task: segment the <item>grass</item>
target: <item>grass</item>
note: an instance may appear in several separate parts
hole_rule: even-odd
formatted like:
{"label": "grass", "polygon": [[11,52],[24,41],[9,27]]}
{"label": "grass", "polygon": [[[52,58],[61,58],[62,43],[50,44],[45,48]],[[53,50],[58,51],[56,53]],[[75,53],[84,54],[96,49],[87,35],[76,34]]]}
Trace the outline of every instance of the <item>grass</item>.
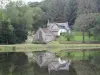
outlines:
{"label": "grass", "polygon": [[83,56],[83,52],[72,52],[71,51],[69,56],[68,53],[70,53],[66,51],[62,51],[62,52],[59,53],[59,51],[57,55],[65,59],[68,58],[66,59],[77,60],[89,60],[89,58],[94,56],[96,52],[97,53],[100,52],[100,51],[95,51],[97,52],[93,51],[88,52],[90,51],[85,51],[85,54]]}
{"label": "grass", "polygon": [[[67,41],[66,37],[62,36],[59,37],[61,38],[58,38],[58,41],[62,42],[60,41],[73,42],[82,42],[83,38],[81,37],[83,37],[81,32],[72,32],[71,34],[72,36],[70,40],[71,41]],[[90,40],[87,33],[85,33],[85,41],[97,41],[99,40],[95,40],[93,36],[91,36]]]}
{"label": "grass", "polygon": [[[82,39],[83,41],[82,36],[74,36],[73,42],[74,41],[82,41]],[[85,41],[92,41],[95,39],[93,37],[89,38],[91,39],[89,40],[88,36],[85,36]]]}
{"label": "grass", "polygon": [[[72,33],[73,37],[73,40],[71,41],[82,41],[83,40],[82,37],[82,33],[80,32],[74,32]],[[87,33],[85,33],[85,40],[88,41],[89,41],[89,39],[87,35]]]}
{"label": "grass", "polygon": [[[29,44],[29,42],[25,44],[21,44],[9,45],[0,45],[0,52],[20,52],[35,51],[44,51],[45,50],[53,52],[59,52],[60,50],[67,49],[65,50],[72,49],[85,49],[96,48],[100,48],[100,45],[94,44],[60,44],[58,40],[57,41],[53,41],[47,44]],[[73,41],[71,42],[76,41],[81,41],[82,39],[81,33],[79,32],[75,32],[71,34],[76,35],[73,37],[75,38],[70,41],[70,42]],[[64,38],[62,37],[60,41],[63,42],[65,41],[66,43],[66,38]],[[89,40],[86,32],[85,35],[85,40],[89,41],[87,40]],[[28,41],[31,41],[32,40],[32,36],[31,38],[30,36]],[[93,40],[93,37],[90,39]]]}
{"label": "grass", "polygon": [[[44,51],[45,50],[53,52],[57,52],[61,50],[66,50],[66,51],[70,49],[74,51],[78,50],[79,48],[80,51],[84,49],[99,49],[100,48],[100,44],[62,44],[56,43],[56,45],[53,41],[54,44],[50,43],[52,44],[23,44],[9,45],[0,45],[0,52],[23,52],[36,51]],[[74,50],[75,49],[77,50]]]}

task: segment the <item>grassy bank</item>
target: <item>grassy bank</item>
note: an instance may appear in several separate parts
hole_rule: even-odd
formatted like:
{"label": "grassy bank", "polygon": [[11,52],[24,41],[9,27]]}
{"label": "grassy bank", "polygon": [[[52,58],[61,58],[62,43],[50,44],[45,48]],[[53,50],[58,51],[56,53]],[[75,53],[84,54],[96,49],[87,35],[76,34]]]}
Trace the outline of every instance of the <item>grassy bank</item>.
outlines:
{"label": "grassy bank", "polygon": [[41,51],[45,50],[53,52],[56,52],[61,50],[65,50],[68,51],[66,50],[71,51],[72,50],[73,51],[77,51],[75,52],[80,51],[81,51],[85,49],[89,50],[93,49],[91,50],[96,49],[100,50],[98,49],[100,49],[100,44],[17,44],[15,45],[0,45],[0,52],[21,52],[34,51]]}

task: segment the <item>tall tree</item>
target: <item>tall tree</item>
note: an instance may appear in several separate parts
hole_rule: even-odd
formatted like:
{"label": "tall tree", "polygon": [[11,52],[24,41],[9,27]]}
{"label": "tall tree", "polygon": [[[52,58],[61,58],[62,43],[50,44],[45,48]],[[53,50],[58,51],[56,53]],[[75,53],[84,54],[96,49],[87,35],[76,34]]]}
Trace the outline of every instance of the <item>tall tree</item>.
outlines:
{"label": "tall tree", "polygon": [[95,21],[95,23],[92,29],[93,34],[95,39],[98,40],[100,40],[100,13],[98,14],[97,15]]}
{"label": "tall tree", "polygon": [[8,21],[4,20],[6,21],[1,21],[1,25],[0,34],[0,43],[9,44],[9,43],[13,43],[15,42],[11,40],[13,40],[13,35],[14,37],[13,32],[13,28],[9,20]]}
{"label": "tall tree", "polygon": [[45,27],[45,24],[44,24],[46,21],[45,11],[44,13],[40,7],[34,7],[33,10],[33,16],[32,14],[33,22],[33,28],[35,32],[39,27]]}
{"label": "tall tree", "polygon": [[94,0],[77,0],[78,4],[78,14],[90,13],[94,13],[97,12],[96,5]]}
{"label": "tall tree", "polygon": [[94,0],[96,7],[98,12],[100,12],[100,0]]}
{"label": "tall tree", "polygon": [[64,15],[65,21],[66,19],[69,23],[69,25],[73,25],[75,20],[77,16],[77,11],[78,7],[77,2],[76,0],[67,0],[66,3],[65,7],[64,8]]}
{"label": "tall tree", "polygon": [[[65,0],[47,0],[47,1],[45,0],[44,2],[46,2],[45,5],[47,5],[47,7],[44,6],[41,6],[44,7],[44,9],[46,11],[48,17],[51,21],[64,21],[64,16],[63,13],[64,13]],[[47,4],[46,3],[47,3]]]}
{"label": "tall tree", "polygon": [[25,13],[27,10],[26,5],[25,5],[21,2],[12,2],[8,4],[6,10],[6,14],[7,12],[8,18],[12,19],[11,20],[11,23],[14,28],[14,33],[16,37],[15,36],[16,42],[16,43],[20,43],[25,41],[27,38],[28,31],[27,30],[27,21],[24,15],[25,15]]}
{"label": "tall tree", "polygon": [[90,33],[95,24],[95,21],[97,14],[91,13],[88,14],[83,14],[78,17],[75,22],[74,28],[77,30],[82,32],[82,34],[83,38],[82,36],[83,40],[81,41],[85,42],[85,34],[84,36],[85,32],[88,32],[89,35],[88,35],[90,39]]}
{"label": "tall tree", "polygon": [[42,8],[45,13],[46,11],[46,14],[49,20],[53,22],[67,22],[68,21],[70,25],[73,25],[77,15],[77,1],[75,0],[44,0],[41,4],[41,8]]}
{"label": "tall tree", "polygon": [[30,2],[27,4],[31,7],[37,7],[41,4],[38,2]]}

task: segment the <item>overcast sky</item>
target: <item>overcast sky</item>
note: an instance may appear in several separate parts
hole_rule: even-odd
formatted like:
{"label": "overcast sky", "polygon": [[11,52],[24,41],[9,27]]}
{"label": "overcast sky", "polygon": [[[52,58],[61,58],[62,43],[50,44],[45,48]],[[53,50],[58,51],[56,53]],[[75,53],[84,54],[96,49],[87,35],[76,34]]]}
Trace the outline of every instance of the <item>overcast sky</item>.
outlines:
{"label": "overcast sky", "polygon": [[[33,2],[39,2],[43,0],[21,0],[25,2],[26,2],[26,3],[30,1]],[[18,1],[16,0],[11,0],[14,1]]]}

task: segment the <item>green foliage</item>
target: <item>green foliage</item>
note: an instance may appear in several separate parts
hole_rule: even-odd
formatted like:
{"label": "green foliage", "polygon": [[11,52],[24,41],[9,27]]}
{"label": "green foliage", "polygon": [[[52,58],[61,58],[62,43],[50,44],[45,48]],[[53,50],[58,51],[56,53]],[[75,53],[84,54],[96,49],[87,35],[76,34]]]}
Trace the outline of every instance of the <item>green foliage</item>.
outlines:
{"label": "green foliage", "polygon": [[65,21],[66,19],[69,23],[69,25],[73,25],[77,16],[77,13],[78,5],[76,0],[67,0],[64,8],[64,15]]}
{"label": "green foliage", "polygon": [[60,37],[57,39],[60,41],[71,41],[73,39],[73,35],[71,34],[66,33],[62,33]]}
{"label": "green foliage", "polygon": [[95,53],[95,54],[92,59],[91,62],[91,64],[95,65],[97,68],[100,68],[100,52],[99,52]]}
{"label": "green foliage", "polygon": [[[88,37],[91,39],[90,37],[93,37],[90,35],[93,35],[96,40],[100,38],[100,34],[99,33],[100,29],[99,16],[100,18],[99,14],[100,4],[99,6],[100,1],[98,0],[65,0],[45,0],[41,2],[30,2],[27,4],[21,1],[13,2],[10,1],[5,8],[6,9],[0,9],[0,30],[2,33],[3,34],[5,32],[3,31],[5,28],[6,32],[5,33],[10,35],[9,39],[7,39],[11,41],[7,43],[21,43],[26,41],[28,35],[28,31],[32,32],[32,31],[36,32],[38,28],[42,27],[46,27],[47,22],[48,18],[51,22],[64,22],[68,21],[70,26],[74,24],[74,29],[82,32],[83,38],[84,41],[85,32],[88,33]],[[72,40],[72,35],[67,34],[65,35],[60,37],[60,40],[65,40],[69,41]],[[6,29],[5,26],[2,28],[2,24],[5,24],[7,21],[8,23],[8,19],[10,21]],[[5,38],[5,35],[2,35],[0,38]],[[1,22],[4,21],[6,22],[4,23]],[[0,39],[2,41],[5,39]],[[10,39],[12,38],[12,42]],[[74,22],[74,20],[75,21],[75,25]],[[76,22],[75,20],[76,19]],[[9,33],[10,31],[10,34]]]}
{"label": "green foliage", "polygon": [[[13,29],[13,34],[14,38],[13,36],[14,39],[14,41],[13,39],[14,43],[20,43],[25,42],[26,38],[27,40],[28,30],[27,32],[28,29],[27,24],[28,24],[25,16],[24,16],[27,10],[27,9],[25,5],[23,5],[23,3],[19,1],[20,2],[15,2],[17,3],[13,2],[9,3],[7,6],[6,11],[7,9],[6,14],[7,12],[8,17],[11,21],[11,25],[13,26],[14,30]],[[12,10],[13,10],[13,11],[12,12]]]}
{"label": "green foliage", "polygon": [[77,14],[77,1],[75,0],[44,0],[41,4],[41,9],[42,7],[43,11],[45,11],[49,20],[55,22],[55,21],[58,22],[64,22],[68,21],[70,25],[71,24],[72,25],[73,24]]}
{"label": "green foliage", "polygon": [[12,41],[13,39],[13,28],[9,21],[1,21],[1,25],[0,34],[0,43],[6,43],[4,44],[13,43]]}
{"label": "green foliage", "polygon": [[95,21],[95,25],[94,26],[91,30],[93,33],[95,39],[100,40],[100,15],[99,13],[96,17]]}
{"label": "green foliage", "polygon": [[33,10],[33,15],[32,16],[33,20],[33,24],[32,24],[34,31],[35,31],[41,27],[45,27],[44,23],[46,22],[46,18],[45,14],[40,7],[34,7]]}
{"label": "green foliage", "polygon": [[77,0],[78,4],[78,13],[77,11],[78,15],[82,14],[95,13],[97,12],[97,6],[95,5],[97,5],[95,1],[97,0]]}
{"label": "green foliage", "polygon": [[0,44],[9,44],[20,43],[24,42],[27,38],[28,32],[27,34],[28,30],[27,32],[28,29],[27,24],[28,24],[26,19],[24,15],[26,14],[24,13],[28,10],[27,9],[25,5],[23,5],[23,3],[19,1],[20,2],[11,2],[7,5],[6,9],[1,9],[0,12]]}
{"label": "green foliage", "polygon": [[[96,13],[88,13],[90,14],[85,14],[79,15],[79,16],[76,20],[74,27],[75,30],[80,31],[82,32],[83,40],[84,42],[84,37],[85,37],[84,33],[87,32],[88,34],[89,39],[90,38],[94,31],[93,29],[96,27],[97,23],[96,22],[96,18],[98,14]],[[97,31],[97,30],[96,29],[96,31]],[[94,35],[94,37],[95,37],[95,36]]]}
{"label": "green foliage", "polygon": [[100,0],[94,0],[96,4],[97,11],[100,12]]}
{"label": "green foliage", "polygon": [[27,4],[31,7],[37,7],[41,4],[38,2],[30,2]]}
{"label": "green foliage", "polygon": [[91,13],[87,14],[85,14],[79,15],[75,22],[74,26],[73,26],[75,30],[82,31],[86,30],[85,31],[85,32],[89,31],[89,29],[93,27],[95,23],[95,18],[97,14]]}
{"label": "green foliage", "polygon": [[[83,56],[83,52],[73,52],[63,51],[59,51],[61,52],[57,52],[57,56],[61,57],[65,59],[78,60],[83,60]],[[86,50],[84,57],[85,59],[84,60],[91,60],[93,57],[94,55],[95,57],[94,53],[95,55],[95,51],[93,51],[87,52]],[[99,52],[100,52],[100,51],[96,51]]]}
{"label": "green foliage", "polygon": [[[30,6],[33,5],[34,5],[34,3],[29,6],[25,4],[21,1],[16,1],[18,2],[9,2],[6,7],[5,9],[0,9],[0,36],[1,40],[0,38],[0,43],[8,44],[19,43],[25,42],[25,39],[26,41],[28,35],[28,31],[35,31],[40,27],[45,27],[45,24],[44,24],[46,21],[45,11],[44,13],[41,8],[37,6],[37,3],[35,3],[35,6]],[[9,23],[8,21],[9,18]]]}

